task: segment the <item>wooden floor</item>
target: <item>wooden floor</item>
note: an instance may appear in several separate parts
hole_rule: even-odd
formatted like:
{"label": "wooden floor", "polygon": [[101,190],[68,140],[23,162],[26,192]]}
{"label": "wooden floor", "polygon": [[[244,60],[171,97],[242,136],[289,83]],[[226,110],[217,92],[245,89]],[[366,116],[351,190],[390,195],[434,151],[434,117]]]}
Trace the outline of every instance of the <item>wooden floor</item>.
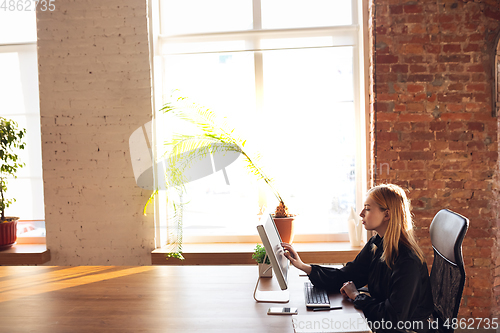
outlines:
{"label": "wooden floor", "polygon": [[[269,303],[257,303],[253,298],[253,292],[257,278],[257,266],[190,266],[88,267],[0,266],[0,332],[12,333],[19,332],[53,333],[62,332],[224,332],[293,332],[290,316],[266,316],[267,308],[274,305]],[[290,302],[286,305],[299,307],[299,314],[317,315],[317,312],[307,311],[304,304],[303,283],[307,278],[299,275],[294,267],[290,276]],[[347,311],[357,311],[352,308]]]}

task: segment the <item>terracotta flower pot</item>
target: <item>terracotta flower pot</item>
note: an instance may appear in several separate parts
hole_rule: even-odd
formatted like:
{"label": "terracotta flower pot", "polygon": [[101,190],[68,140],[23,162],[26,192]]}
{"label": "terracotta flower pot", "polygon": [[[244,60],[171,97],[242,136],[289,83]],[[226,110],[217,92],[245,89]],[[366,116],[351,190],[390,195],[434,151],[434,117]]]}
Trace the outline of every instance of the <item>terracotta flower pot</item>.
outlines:
{"label": "terracotta flower pot", "polygon": [[280,235],[281,239],[283,242],[291,244],[293,240],[295,234],[294,227],[294,221],[295,217],[293,216],[291,217],[278,217],[280,218],[273,217],[276,226]]}
{"label": "terracotta flower pot", "polygon": [[10,247],[16,242],[17,238],[17,219],[12,221],[1,223],[0,224],[0,250],[5,249]]}

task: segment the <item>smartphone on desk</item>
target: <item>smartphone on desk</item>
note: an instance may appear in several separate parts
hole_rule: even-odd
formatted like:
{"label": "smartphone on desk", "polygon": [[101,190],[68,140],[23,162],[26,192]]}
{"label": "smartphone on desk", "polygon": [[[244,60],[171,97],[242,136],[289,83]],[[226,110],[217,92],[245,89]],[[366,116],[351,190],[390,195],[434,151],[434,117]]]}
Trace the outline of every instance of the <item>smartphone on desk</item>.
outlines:
{"label": "smartphone on desk", "polygon": [[272,307],[268,309],[268,315],[293,315],[298,314],[298,312],[297,308],[285,307]]}

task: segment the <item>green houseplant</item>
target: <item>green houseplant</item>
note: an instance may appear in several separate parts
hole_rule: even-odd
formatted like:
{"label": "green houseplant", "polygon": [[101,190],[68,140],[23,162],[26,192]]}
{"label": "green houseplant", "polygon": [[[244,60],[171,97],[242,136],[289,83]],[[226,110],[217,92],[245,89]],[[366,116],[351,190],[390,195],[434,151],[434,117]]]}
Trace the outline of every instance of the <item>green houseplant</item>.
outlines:
{"label": "green houseplant", "polygon": [[[257,263],[261,264],[265,263],[266,264],[270,264],[269,258],[268,257],[266,258],[266,252],[264,247],[259,244],[257,244],[252,255],[252,259],[254,259]],[[267,259],[265,261],[264,263],[264,259]]]}
{"label": "green houseplant", "polygon": [[271,269],[269,257],[266,256],[266,251],[264,247],[259,244],[257,244],[252,255],[252,259],[253,259],[258,263],[259,269],[259,276],[262,277],[272,277],[272,269]]}
{"label": "green houseplant", "polygon": [[[211,109],[192,103],[186,97],[178,97],[165,104],[160,111],[166,115],[182,121],[190,125],[193,131],[189,132],[176,133],[164,143],[169,149],[168,153],[161,157],[166,163],[165,187],[167,194],[167,204],[171,212],[170,217],[176,226],[169,236],[170,253],[166,256],[182,259],[182,212],[184,204],[183,199],[186,181],[185,170],[198,160],[212,154],[230,152],[242,155],[246,164],[247,170],[259,180],[267,184],[279,203],[275,212],[275,217],[294,217],[289,212],[281,196],[274,186],[273,181],[256,163],[257,158],[251,157],[245,147],[246,141],[235,134],[235,129],[230,127],[225,119],[220,119]],[[144,215],[148,205],[158,193],[156,189],[151,195],[144,209]]]}
{"label": "green houseplant", "polygon": [[16,173],[18,169],[23,167],[25,164],[20,162],[16,151],[25,148],[25,144],[23,140],[26,133],[26,129],[19,129],[15,121],[0,117],[0,205],[0,248],[8,248],[17,241],[17,223],[18,217],[5,217],[5,211],[15,200],[14,198],[10,199],[6,198],[7,186],[7,178],[10,177],[16,178]]}

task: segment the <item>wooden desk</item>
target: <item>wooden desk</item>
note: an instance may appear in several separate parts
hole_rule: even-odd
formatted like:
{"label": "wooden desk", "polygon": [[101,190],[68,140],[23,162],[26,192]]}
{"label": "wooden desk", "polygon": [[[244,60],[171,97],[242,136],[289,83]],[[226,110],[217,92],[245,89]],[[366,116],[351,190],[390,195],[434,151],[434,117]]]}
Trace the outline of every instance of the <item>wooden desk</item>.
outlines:
{"label": "wooden desk", "polygon": [[[258,272],[257,266],[157,266],[123,267],[90,266],[74,267],[20,266],[2,266],[0,270],[0,319],[2,332],[121,332],[272,332],[293,332],[290,316],[272,316],[265,314],[270,306],[285,306],[298,307],[299,315],[324,316],[327,312],[308,312],[304,303],[303,283],[307,278],[298,275],[298,270],[291,268],[289,278],[290,302],[286,304],[258,303],[252,298]],[[344,309],[335,311],[356,312],[351,303],[344,301]]]}

